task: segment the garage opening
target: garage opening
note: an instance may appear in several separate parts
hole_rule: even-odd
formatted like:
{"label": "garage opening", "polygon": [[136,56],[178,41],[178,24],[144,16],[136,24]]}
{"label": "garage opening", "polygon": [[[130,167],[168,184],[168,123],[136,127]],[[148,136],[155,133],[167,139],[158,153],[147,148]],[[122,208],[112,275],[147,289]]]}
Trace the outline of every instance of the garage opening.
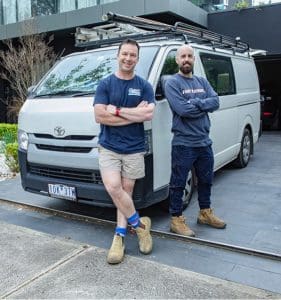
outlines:
{"label": "garage opening", "polygon": [[263,127],[263,130],[281,130],[281,54],[277,55],[273,55],[261,56],[255,57],[255,61],[257,69],[259,79],[262,98],[261,107],[261,115]]}

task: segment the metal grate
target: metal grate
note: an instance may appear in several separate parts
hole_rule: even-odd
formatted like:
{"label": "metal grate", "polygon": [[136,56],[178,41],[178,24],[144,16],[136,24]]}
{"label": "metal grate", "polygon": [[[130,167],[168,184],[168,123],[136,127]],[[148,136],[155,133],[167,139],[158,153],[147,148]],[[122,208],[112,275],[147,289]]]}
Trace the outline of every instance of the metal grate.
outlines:
{"label": "metal grate", "polygon": [[41,150],[53,151],[62,152],[80,153],[88,153],[93,149],[90,147],[82,147],[64,146],[56,146],[52,145],[36,144],[36,147]]}
{"label": "metal grate", "polygon": [[50,134],[35,134],[33,135],[37,138],[51,139],[66,140],[91,140],[96,137],[95,136],[79,135],[70,135],[62,138],[58,138]]}
{"label": "metal grate", "polygon": [[52,178],[65,179],[76,181],[83,182],[98,184],[103,184],[102,181],[101,176],[99,171],[92,171],[76,170],[64,168],[55,168],[44,166],[32,165],[28,165],[29,173],[36,175],[41,176]]}

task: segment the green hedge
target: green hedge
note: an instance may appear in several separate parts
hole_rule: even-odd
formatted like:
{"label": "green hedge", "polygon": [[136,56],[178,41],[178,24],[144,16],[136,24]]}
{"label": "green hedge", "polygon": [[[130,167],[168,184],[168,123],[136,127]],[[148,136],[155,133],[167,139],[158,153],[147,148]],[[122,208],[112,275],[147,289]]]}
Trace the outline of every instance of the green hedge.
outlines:
{"label": "green hedge", "polygon": [[15,142],[17,139],[17,131],[18,127],[17,124],[12,124],[0,123],[0,140],[5,141],[3,142],[8,143]]}
{"label": "green hedge", "polygon": [[17,124],[10,124],[0,123],[0,142],[1,140],[0,148],[0,152],[4,153],[5,157],[5,162],[12,172],[19,172],[18,153],[17,132]]}
{"label": "green hedge", "polygon": [[18,143],[16,142],[12,143],[10,143],[6,144],[5,152],[4,152],[6,160],[5,161],[7,165],[13,173],[14,172],[19,172],[18,154]]}

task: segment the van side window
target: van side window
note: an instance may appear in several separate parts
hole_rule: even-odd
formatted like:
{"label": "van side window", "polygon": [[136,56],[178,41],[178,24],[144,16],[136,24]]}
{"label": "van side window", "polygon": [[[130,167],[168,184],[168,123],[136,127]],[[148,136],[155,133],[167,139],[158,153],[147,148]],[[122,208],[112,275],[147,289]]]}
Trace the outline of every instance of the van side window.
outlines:
{"label": "van side window", "polygon": [[160,76],[159,80],[157,85],[156,92],[155,96],[156,100],[161,100],[165,97],[164,92],[165,94],[164,87],[165,81],[166,81],[170,74],[171,75],[172,75],[178,72],[178,66],[175,60],[176,52],[176,50],[171,50],[166,57]]}
{"label": "van side window", "polygon": [[205,73],[208,80],[212,86],[214,90],[220,95],[218,96],[235,94],[236,92],[234,74],[232,65],[231,58],[222,56],[203,53],[201,53],[200,56]]}
{"label": "van side window", "polygon": [[178,72],[178,66],[175,60],[176,52],[176,50],[171,50],[173,51],[170,51],[165,60],[162,71],[161,72],[161,76],[164,75],[172,75]]}

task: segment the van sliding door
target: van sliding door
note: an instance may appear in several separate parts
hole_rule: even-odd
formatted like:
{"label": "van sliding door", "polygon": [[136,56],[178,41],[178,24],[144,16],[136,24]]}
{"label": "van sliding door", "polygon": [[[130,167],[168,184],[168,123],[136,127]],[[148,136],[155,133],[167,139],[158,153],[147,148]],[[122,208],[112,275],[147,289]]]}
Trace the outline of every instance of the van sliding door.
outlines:
{"label": "van sliding door", "polygon": [[215,91],[218,93],[220,100],[220,109],[209,115],[211,122],[211,130],[210,135],[213,142],[213,149],[215,156],[215,169],[216,169],[227,162],[231,161],[235,155],[239,142],[237,139],[239,135],[238,132],[238,118],[237,99],[236,86],[232,63],[231,57],[227,56],[200,52],[199,56],[202,64],[203,72]]}

